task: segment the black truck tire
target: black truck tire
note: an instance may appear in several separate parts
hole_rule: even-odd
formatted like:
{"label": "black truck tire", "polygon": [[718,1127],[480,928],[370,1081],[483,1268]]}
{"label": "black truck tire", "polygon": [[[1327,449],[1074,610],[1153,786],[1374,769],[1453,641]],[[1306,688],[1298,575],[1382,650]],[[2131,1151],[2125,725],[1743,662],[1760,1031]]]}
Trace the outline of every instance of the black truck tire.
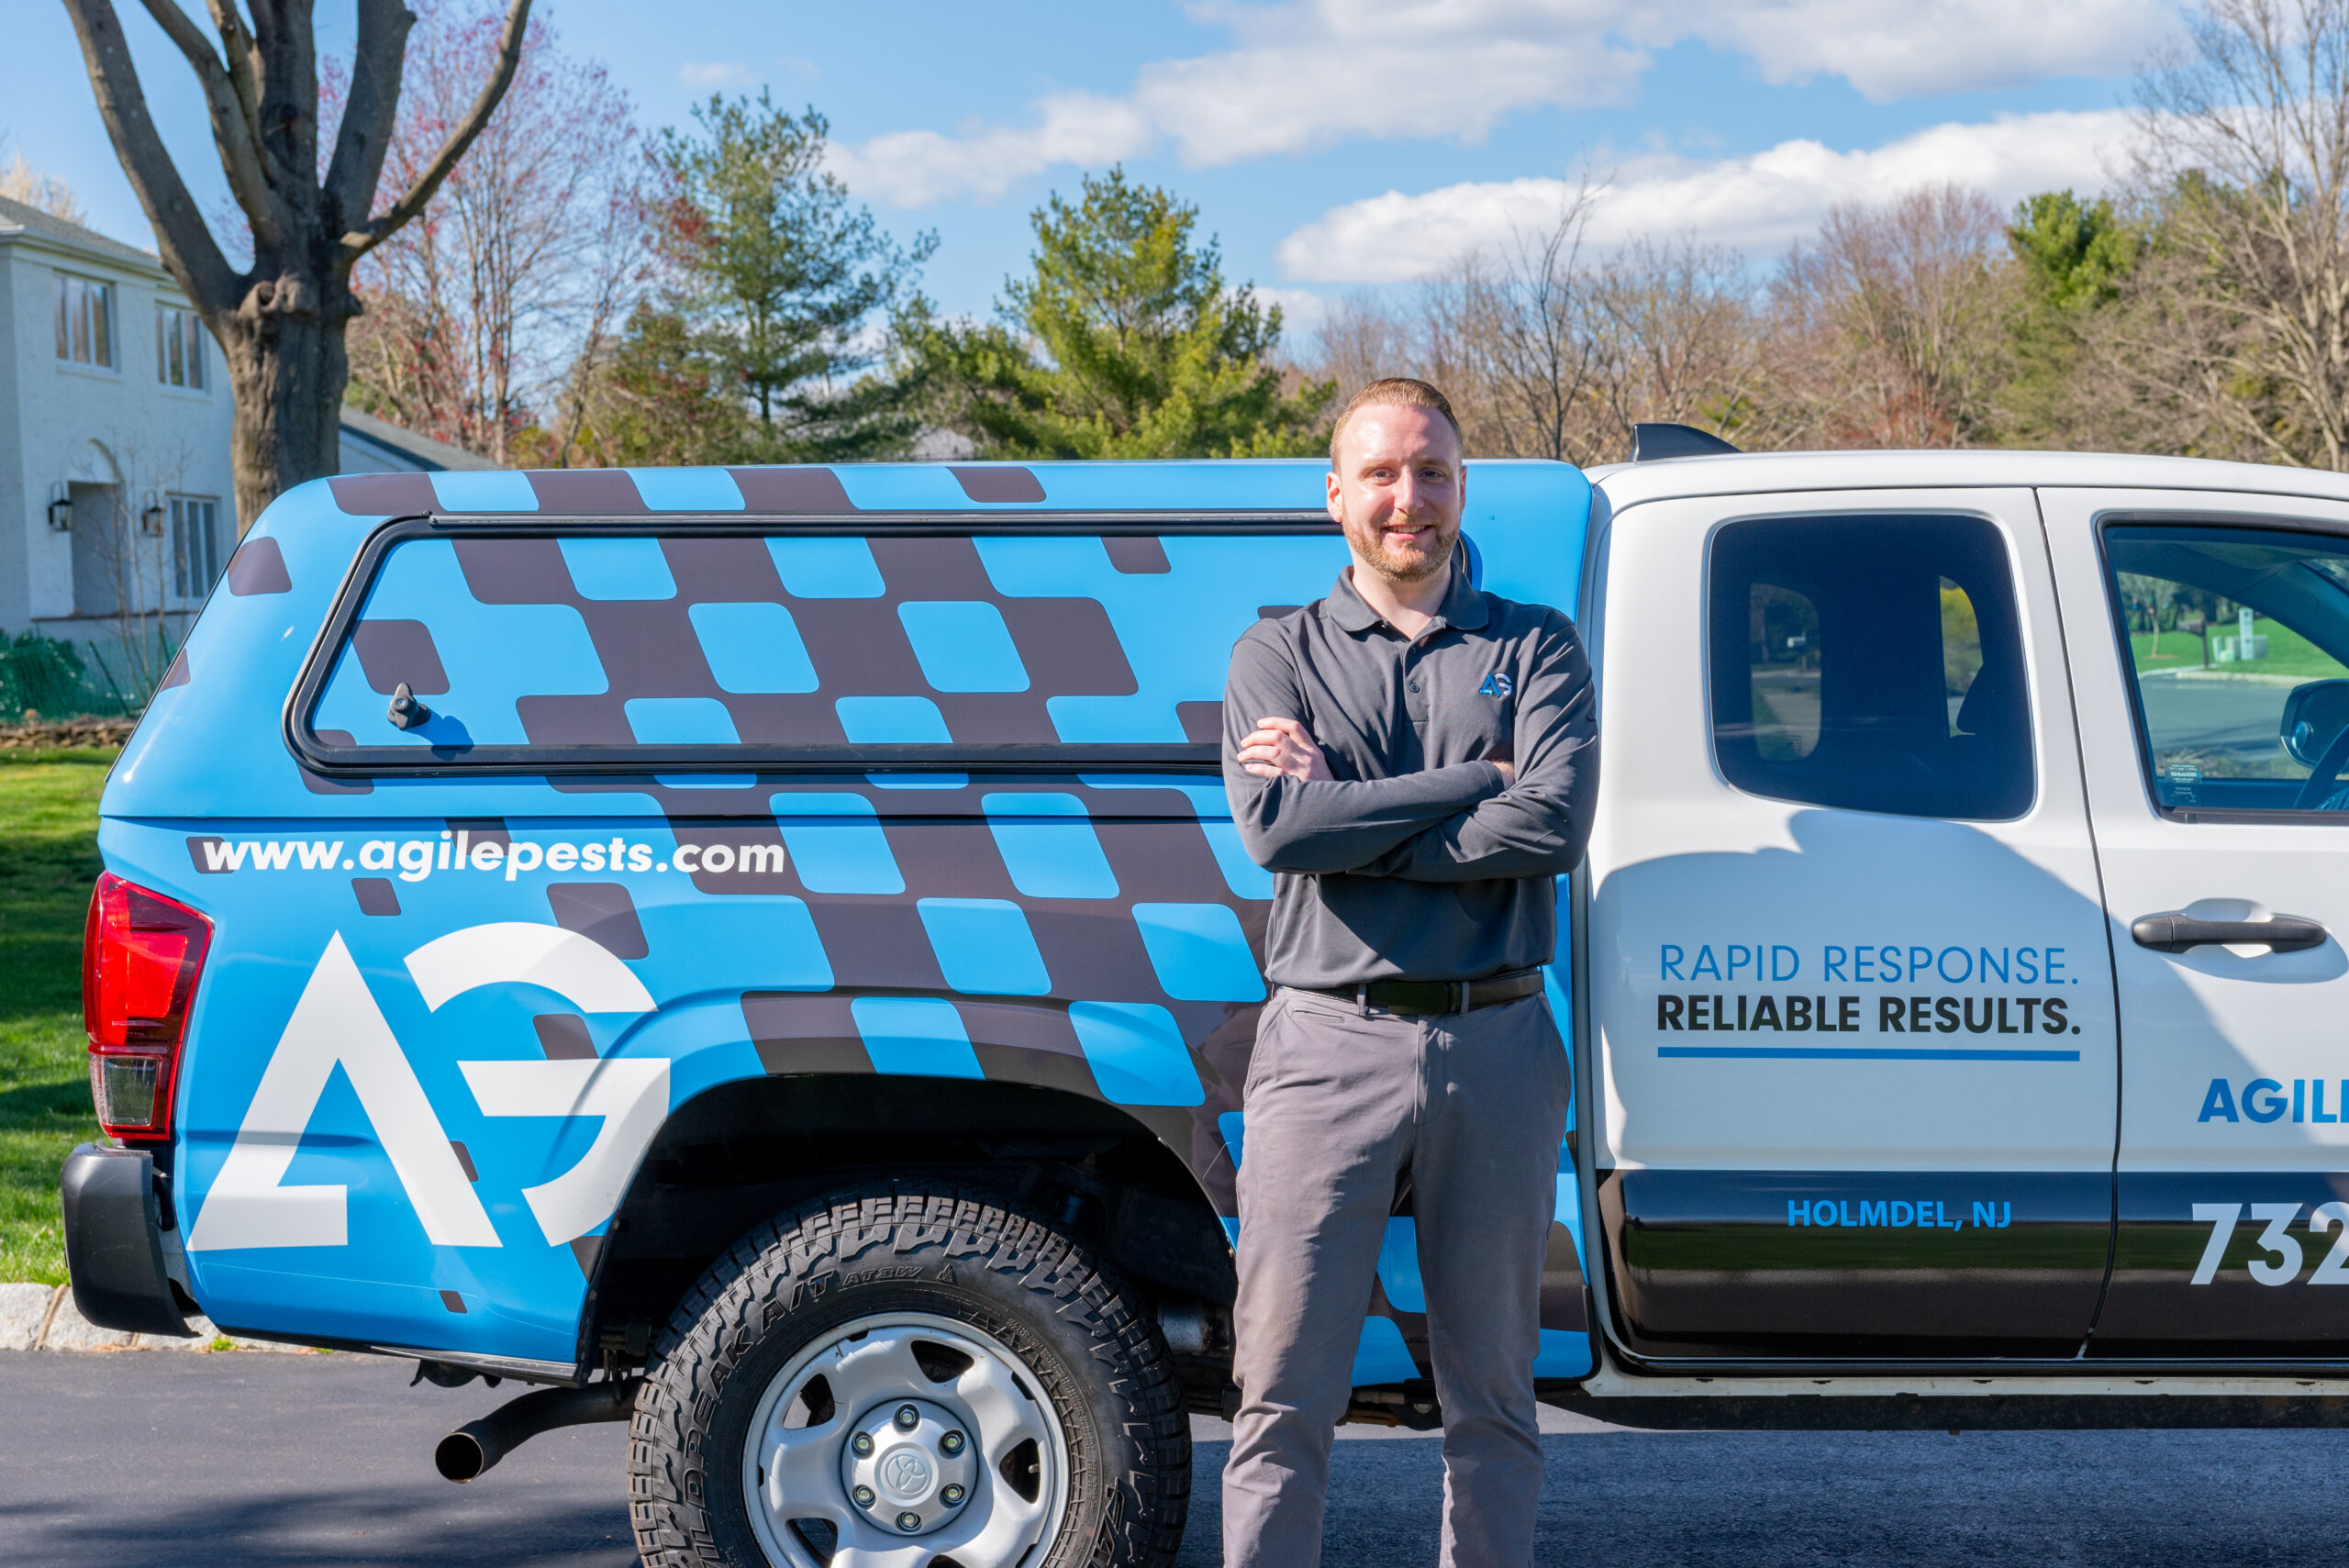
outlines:
{"label": "black truck tire", "polygon": [[[631,1427],[629,1496],[638,1547],[647,1568],[757,1568],[827,1563],[840,1538],[826,1525],[775,1517],[762,1449],[753,1471],[750,1446],[777,1416],[777,1400],[800,1400],[808,1469],[788,1471],[777,1449],[778,1486],[825,1470],[818,1436],[835,1431],[870,1455],[876,1432],[898,1478],[958,1462],[934,1446],[905,1458],[888,1444],[963,1422],[986,1445],[985,1419],[952,1415],[953,1376],[994,1376],[991,1410],[1029,1399],[1022,1419],[1056,1440],[1062,1476],[1034,1441],[991,1471],[958,1470],[974,1519],[985,1506],[1054,1517],[1011,1561],[1051,1540],[1033,1568],[1159,1568],[1175,1558],[1188,1507],[1191,1455],[1188,1418],[1171,1357],[1154,1319],[1070,1237],[984,1193],[885,1185],[853,1190],[779,1216],[741,1239],[689,1291],[655,1342]],[[894,1395],[862,1373],[840,1412],[822,1371],[861,1350],[887,1368],[915,1357],[931,1384]],[[861,1486],[866,1508],[840,1528],[889,1532],[919,1517]],[[952,1552],[957,1526],[934,1486],[927,1502],[941,1555],[963,1568],[992,1564]],[[839,1467],[858,1462],[836,1448],[826,1509],[848,1513],[852,1499]],[[862,1440],[846,1432],[867,1404],[879,1422]],[[1055,1486],[1043,1499],[1014,1490]],[[893,1403],[902,1432],[885,1424]]]}

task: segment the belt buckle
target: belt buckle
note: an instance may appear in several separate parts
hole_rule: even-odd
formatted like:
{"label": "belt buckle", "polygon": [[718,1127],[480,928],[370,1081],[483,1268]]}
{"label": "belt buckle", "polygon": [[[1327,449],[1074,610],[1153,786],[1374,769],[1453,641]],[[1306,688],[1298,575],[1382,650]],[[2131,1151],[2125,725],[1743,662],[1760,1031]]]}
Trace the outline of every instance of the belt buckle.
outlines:
{"label": "belt buckle", "polygon": [[1423,1005],[1416,1004],[1398,1011],[1404,1016],[1420,1018],[1441,1018],[1454,1010],[1452,1006],[1459,982],[1421,982],[1416,984],[1430,994]]}

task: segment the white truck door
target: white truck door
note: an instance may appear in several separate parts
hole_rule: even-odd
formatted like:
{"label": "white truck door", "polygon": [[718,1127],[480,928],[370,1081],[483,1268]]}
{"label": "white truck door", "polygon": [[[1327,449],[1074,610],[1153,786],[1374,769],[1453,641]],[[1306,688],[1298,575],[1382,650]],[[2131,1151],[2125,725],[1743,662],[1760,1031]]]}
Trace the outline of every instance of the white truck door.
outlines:
{"label": "white truck door", "polygon": [[1588,875],[1598,1182],[1613,1333],[1632,1353],[1651,1358],[2074,1356],[2089,1327],[2107,1262],[2117,1085],[2110,978],[2052,584],[2034,497],[2021,489],[1826,493],[1644,503],[1611,519],[1598,579],[1604,755]]}
{"label": "white truck door", "polygon": [[2088,785],[2117,964],[2124,1062],[2114,1276],[2089,1354],[2127,1357],[2333,1358],[2349,1352],[2349,506],[2295,498],[2051,488],[2042,493],[2064,604]]}

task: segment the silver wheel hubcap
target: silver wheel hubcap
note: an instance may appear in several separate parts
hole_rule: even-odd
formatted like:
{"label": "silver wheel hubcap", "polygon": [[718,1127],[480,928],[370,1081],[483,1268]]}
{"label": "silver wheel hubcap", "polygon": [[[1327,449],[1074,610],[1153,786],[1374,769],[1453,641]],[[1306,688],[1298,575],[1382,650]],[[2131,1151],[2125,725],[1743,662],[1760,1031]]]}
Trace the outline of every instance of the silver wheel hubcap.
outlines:
{"label": "silver wheel hubcap", "polygon": [[846,1451],[842,1483],[853,1503],[875,1521],[885,1521],[901,1533],[913,1535],[937,1529],[967,1507],[977,1479],[977,1455],[956,1414],[929,1400],[905,1400],[881,1405],[854,1425]]}
{"label": "silver wheel hubcap", "polygon": [[965,1324],[921,1314],[891,1314],[845,1325],[803,1351],[769,1384],[755,1409],[743,1459],[744,1489],[753,1530],[772,1562],[796,1568],[923,1568],[941,1555],[969,1568],[1007,1568],[1044,1556],[1064,1511],[1069,1467],[1065,1436],[1032,1375],[1003,1344]]}

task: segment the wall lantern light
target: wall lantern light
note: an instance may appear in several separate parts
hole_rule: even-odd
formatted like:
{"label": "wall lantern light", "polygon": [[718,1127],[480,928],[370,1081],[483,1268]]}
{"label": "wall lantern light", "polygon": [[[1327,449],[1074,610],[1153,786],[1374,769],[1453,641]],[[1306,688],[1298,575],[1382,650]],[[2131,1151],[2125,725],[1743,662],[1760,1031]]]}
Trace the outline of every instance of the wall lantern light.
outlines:
{"label": "wall lantern light", "polygon": [[147,537],[160,538],[164,530],[165,509],[160,505],[151,505],[141,513],[142,530]]}
{"label": "wall lantern light", "polygon": [[72,502],[65,486],[55,486],[55,492],[48,504],[47,513],[50,528],[55,532],[70,532],[72,525]]}

